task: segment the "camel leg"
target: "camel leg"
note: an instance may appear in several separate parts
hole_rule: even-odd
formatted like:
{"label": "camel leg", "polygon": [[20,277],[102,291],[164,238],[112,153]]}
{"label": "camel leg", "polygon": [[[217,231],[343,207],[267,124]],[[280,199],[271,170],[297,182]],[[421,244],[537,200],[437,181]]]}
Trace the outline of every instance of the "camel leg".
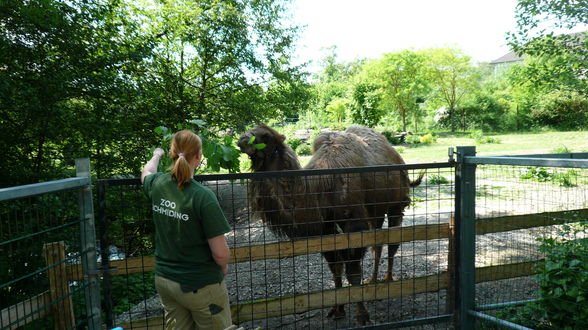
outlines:
{"label": "camel leg", "polygon": [[[388,260],[386,276],[385,275],[384,281],[389,281],[393,280],[393,269],[394,257],[399,247],[399,244],[388,244]],[[388,223],[389,227],[395,227],[400,225],[402,221],[403,214],[401,213],[400,215],[396,214],[397,215],[389,214]]]}
{"label": "camel leg", "polygon": [[[346,276],[348,280],[351,285],[361,285],[362,271],[361,263],[364,253],[364,249],[357,248],[359,249],[352,249],[348,250],[349,254],[345,266],[345,270]],[[365,326],[370,322],[369,313],[366,308],[363,302],[357,302],[356,307],[357,307],[356,316],[357,322],[359,326]]]}
{"label": "camel leg", "polygon": [[372,246],[371,249],[374,261],[371,279],[366,283],[372,283],[376,283],[377,281],[378,274],[382,251],[383,247],[380,245],[376,245],[378,246]]}
{"label": "camel leg", "polygon": [[394,256],[399,248],[399,244],[391,244],[389,245],[388,246],[388,257],[387,272],[384,281],[389,281],[393,280],[393,275],[392,277],[393,269]]}
{"label": "camel leg", "polygon": [[[333,275],[333,280],[335,284],[335,288],[342,288],[342,281],[343,269],[344,265],[342,262],[338,251],[329,251],[322,254],[328,263],[329,268]],[[344,305],[334,305],[328,314],[327,317],[335,319],[340,319],[345,316],[345,312]]]}

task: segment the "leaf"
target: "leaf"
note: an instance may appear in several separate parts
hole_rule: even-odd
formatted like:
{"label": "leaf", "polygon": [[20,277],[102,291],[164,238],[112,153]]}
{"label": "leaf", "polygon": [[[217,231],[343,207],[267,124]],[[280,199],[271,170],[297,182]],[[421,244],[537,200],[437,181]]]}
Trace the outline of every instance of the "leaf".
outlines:
{"label": "leaf", "polygon": [[159,126],[154,129],[155,133],[160,135],[164,136],[169,133],[169,129],[167,127],[163,126]]}
{"label": "leaf", "polygon": [[257,150],[261,150],[265,148],[266,148],[267,145],[263,143],[259,143],[261,144],[255,144],[254,146]]}
{"label": "leaf", "polygon": [[195,125],[199,128],[202,128],[206,126],[207,123],[204,121],[199,119],[195,119],[188,122]]}
{"label": "leaf", "polygon": [[249,145],[253,144],[254,140],[255,142],[256,136],[252,135],[254,136],[251,136],[248,142]]}

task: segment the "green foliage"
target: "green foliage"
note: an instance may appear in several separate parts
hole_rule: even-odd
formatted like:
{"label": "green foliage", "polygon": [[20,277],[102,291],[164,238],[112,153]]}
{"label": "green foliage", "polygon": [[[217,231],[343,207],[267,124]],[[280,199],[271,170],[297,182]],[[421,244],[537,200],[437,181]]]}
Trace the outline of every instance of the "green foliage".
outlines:
{"label": "green foliage", "polygon": [[404,147],[395,147],[395,150],[399,153],[401,154],[404,153],[405,149]]}
{"label": "green foliage", "polygon": [[295,150],[297,155],[302,156],[307,156],[312,154],[312,149],[309,143],[302,143]]}
{"label": "green foliage", "polygon": [[115,315],[119,315],[130,310],[133,306],[154,295],[156,291],[154,283],[154,272],[146,272],[148,273],[131,274],[120,276],[111,276],[112,285],[111,290],[113,298],[113,311]]}
{"label": "green foliage", "polygon": [[440,185],[449,183],[449,180],[443,176],[442,175],[432,174],[434,175],[430,175],[428,179],[429,184],[434,185]]}
{"label": "green foliage", "polygon": [[551,149],[551,153],[571,153],[571,150],[564,145],[562,145],[552,150]]}
{"label": "green foliage", "polygon": [[508,107],[504,104],[500,102],[493,92],[487,91],[480,91],[465,99],[459,110],[463,115],[464,122],[462,123],[462,127],[474,127],[483,130],[503,130],[507,128],[506,115],[508,111]]}
{"label": "green foliage", "polygon": [[587,124],[588,106],[588,98],[579,94],[574,92],[558,91],[552,91],[539,97],[536,107],[531,110],[530,115],[531,119],[538,125],[543,126],[548,126],[561,129],[574,129],[583,127]]}
{"label": "green foliage", "polygon": [[377,86],[372,83],[360,82],[352,85],[352,93],[351,91],[353,102],[351,108],[351,116],[354,123],[372,127],[376,126],[379,122],[384,112],[380,109],[381,95]]}
{"label": "green foliage", "polygon": [[501,142],[500,139],[493,137],[485,136],[482,130],[475,130],[470,133],[470,138],[474,139],[477,145],[478,144],[498,144]]}
{"label": "green foliage", "polygon": [[340,123],[346,119],[346,115],[348,111],[349,105],[349,100],[342,98],[336,98],[328,103],[325,110],[327,113],[329,120],[334,123]]}
{"label": "green foliage", "polygon": [[422,144],[429,144],[434,143],[437,141],[437,137],[433,136],[431,133],[427,133],[419,138],[419,142]]}
{"label": "green foliage", "polygon": [[[235,146],[235,140],[229,135],[220,136],[207,128],[205,122],[201,120],[192,120],[185,124],[180,124],[176,125],[176,131],[187,129],[191,130],[199,135],[202,141],[203,162],[205,165],[204,172],[217,172],[222,168],[227,170],[231,173],[238,172],[240,168],[239,161],[240,152]],[[169,151],[173,134],[167,127],[159,126],[154,131],[161,139],[160,145],[151,148],[151,153],[156,147],[160,147],[166,151]],[[160,164],[160,168],[167,169],[171,166],[172,162],[169,157],[162,157]],[[265,144],[255,144],[255,148],[263,149]],[[248,143],[254,144],[254,137]]]}
{"label": "green foliage", "polygon": [[395,136],[395,133],[391,131],[386,131],[388,130],[380,132],[384,135],[385,138],[393,145],[399,145],[401,142],[400,138]]}
{"label": "green foliage", "polygon": [[297,138],[288,138],[286,141],[286,143],[293,149],[291,150],[296,150],[298,146],[305,142],[301,139]]}
{"label": "green foliage", "polygon": [[588,238],[582,238],[588,227],[585,222],[578,225],[564,225],[560,233],[552,238],[542,238],[540,249],[545,255],[544,261],[540,262],[537,268],[539,272],[537,276],[540,288],[539,293],[541,299],[537,304],[537,308],[542,311],[544,316],[553,327],[563,329],[579,329],[588,327]]}
{"label": "green foliage", "polygon": [[557,35],[552,31],[573,29],[575,27],[581,27],[588,23],[587,6],[585,1],[520,0],[515,11],[517,24],[516,31],[509,33],[507,38],[510,47],[520,54],[526,54],[527,56],[540,57],[552,65],[536,65],[529,76],[531,84],[542,85],[559,86],[561,90],[574,90],[586,96],[588,89],[585,73],[588,69],[588,61],[583,57],[588,51],[588,44],[585,33],[563,34]]}
{"label": "green foliage", "polygon": [[556,183],[561,186],[566,187],[572,187],[577,186],[577,182],[578,172],[573,169],[568,170],[564,172],[548,172],[545,168],[541,167],[528,167],[526,171],[520,175],[520,179],[533,180],[540,182],[552,182]]}

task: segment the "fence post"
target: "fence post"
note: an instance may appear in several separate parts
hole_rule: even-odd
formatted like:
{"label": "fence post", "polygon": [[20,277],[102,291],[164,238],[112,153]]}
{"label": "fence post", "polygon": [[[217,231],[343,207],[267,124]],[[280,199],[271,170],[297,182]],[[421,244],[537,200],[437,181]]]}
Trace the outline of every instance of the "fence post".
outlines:
{"label": "fence post", "polygon": [[[101,329],[100,282],[99,284],[97,260],[95,226],[93,204],[92,188],[91,183],[80,189],[79,199],[81,226],[80,234],[81,236],[81,256],[84,273],[86,311],[89,329],[97,330]],[[77,177],[91,177],[90,166],[90,158],[80,158],[75,160]]]}
{"label": "fence post", "polygon": [[49,280],[51,301],[59,301],[51,308],[54,318],[54,325],[55,329],[69,329],[74,327],[75,323],[75,319],[72,300],[70,293],[65,261],[65,244],[62,240],[58,242],[48,243],[44,244],[43,249],[46,263],[48,267],[47,271]]}
{"label": "fence post", "polygon": [[455,216],[455,235],[456,239],[455,244],[456,257],[455,292],[455,318],[454,320],[456,329],[473,329],[475,325],[474,318],[467,312],[475,308],[475,202],[475,178],[476,164],[466,164],[463,157],[470,156],[475,156],[476,151],[474,146],[464,146],[462,147],[457,147],[457,166],[455,174],[456,189]]}
{"label": "fence post", "polygon": [[109,235],[109,226],[110,222],[106,216],[106,181],[97,181],[98,209],[98,222],[100,246],[101,268],[103,276],[102,283],[102,297],[105,321],[107,328],[114,328],[112,295],[112,281],[110,271],[110,255],[109,248],[110,244]]}

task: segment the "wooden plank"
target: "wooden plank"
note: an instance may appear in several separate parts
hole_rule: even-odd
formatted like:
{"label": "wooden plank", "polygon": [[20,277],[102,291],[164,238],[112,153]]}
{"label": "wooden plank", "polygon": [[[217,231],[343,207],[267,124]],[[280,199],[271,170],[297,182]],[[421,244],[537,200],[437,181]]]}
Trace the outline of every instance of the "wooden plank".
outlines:
{"label": "wooden plank", "polygon": [[[325,236],[320,238],[303,239],[269,244],[263,244],[240,247],[231,249],[231,263],[278,258],[284,258],[316,253],[330,250],[372,246],[384,244],[406,242],[417,240],[441,239],[449,237],[449,230],[447,222],[442,224],[421,225],[405,227],[398,227],[367,232],[362,232],[350,234],[342,234]],[[146,272],[154,270],[156,260],[152,256],[109,261],[110,267],[117,269],[111,271],[111,275],[122,275]],[[83,276],[81,265],[69,265],[68,270],[68,277],[69,281],[81,280]]]}
{"label": "wooden plank", "polygon": [[[145,257],[128,258],[123,260],[113,260],[108,263],[112,270],[110,271],[111,276],[141,273],[154,271],[155,267],[155,256],[147,256]],[[78,265],[68,265],[67,269],[68,281],[78,281],[83,279],[83,274],[82,265],[76,264]],[[100,269],[101,265],[99,262],[98,269]]]}
{"label": "wooden plank", "polygon": [[407,280],[389,282],[357,286],[353,286],[302,295],[273,299],[250,303],[236,305],[231,307],[233,322],[237,324],[243,322],[256,319],[261,319],[278,316],[305,312],[311,310],[324,308],[332,306],[336,304],[345,304],[354,302],[378,300],[433,291],[437,291],[447,286],[447,278],[446,274],[442,274]]}
{"label": "wooden plank", "polygon": [[260,260],[276,258],[284,258],[335,250],[360,247],[366,247],[385,244],[407,242],[415,240],[426,240],[446,238],[449,237],[449,230],[447,222],[442,224],[420,225],[405,227],[397,227],[372,231],[347,234],[330,235],[317,238],[304,239],[268,244],[240,247],[232,249],[232,258],[231,263]]}
{"label": "wooden plank", "polygon": [[501,265],[489,266],[476,268],[476,283],[480,283],[519,277],[532,275],[538,273],[534,270],[536,265],[540,260],[535,260],[528,262],[523,262]]}
{"label": "wooden plank", "polygon": [[47,266],[50,267],[47,271],[49,280],[51,301],[58,301],[52,308],[52,313],[54,317],[54,323],[55,329],[69,329],[75,326],[75,319],[72,298],[70,294],[65,262],[65,244],[62,240],[58,242],[46,243],[43,248]]}
{"label": "wooden plank", "polygon": [[577,209],[573,210],[552,212],[547,212],[532,214],[496,217],[485,219],[480,219],[476,221],[476,233],[477,235],[523,229],[561,224],[575,222],[588,219],[588,209]]}
{"label": "wooden plank", "polygon": [[[246,321],[299,313],[315,309],[327,308],[336,304],[344,304],[363,301],[379,300],[437,291],[448,288],[450,277],[445,273],[405,280],[334,289],[287,297],[263,299],[234,305],[231,306],[232,317],[235,324]],[[486,282],[531,275],[535,273],[533,266],[540,260],[535,261],[500,265],[488,266],[476,268],[476,283]],[[163,323],[161,314],[144,320],[135,321],[121,325],[124,329],[161,327]]]}
{"label": "wooden plank", "polygon": [[[49,313],[49,309],[47,308],[51,302],[51,295],[49,291],[46,291],[25,301],[23,301],[15,305],[3,309],[0,314],[0,326],[4,329],[16,329],[25,325],[35,320],[43,317]],[[9,327],[7,325],[19,319],[21,319]]]}

